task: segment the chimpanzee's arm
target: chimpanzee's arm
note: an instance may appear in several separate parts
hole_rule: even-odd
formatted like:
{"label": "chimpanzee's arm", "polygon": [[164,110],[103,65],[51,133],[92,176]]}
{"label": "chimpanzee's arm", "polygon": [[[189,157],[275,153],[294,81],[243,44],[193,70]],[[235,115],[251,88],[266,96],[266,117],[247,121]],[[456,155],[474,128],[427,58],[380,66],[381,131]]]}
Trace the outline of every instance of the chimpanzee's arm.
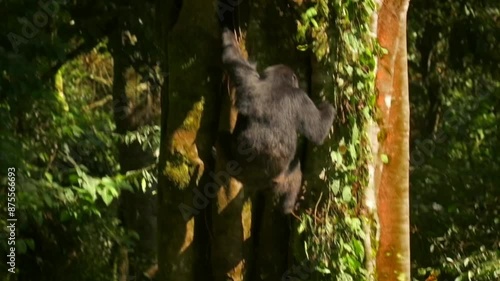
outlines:
{"label": "chimpanzee's arm", "polygon": [[296,116],[298,120],[298,132],[303,135],[312,142],[318,145],[322,144],[326,138],[332,125],[336,112],[332,105],[326,102],[322,103],[317,107],[307,95],[307,94],[301,91],[299,95],[293,95],[296,100],[295,104],[296,112]]}
{"label": "chimpanzee's arm", "polygon": [[222,32],[223,48],[222,61],[225,67],[229,73],[232,81],[236,87],[243,87],[245,91],[256,85],[259,79],[259,75],[255,68],[255,66],[251,64],[246,60],[242,56],[237,45],[235,37],[233,32],[226,28]]}

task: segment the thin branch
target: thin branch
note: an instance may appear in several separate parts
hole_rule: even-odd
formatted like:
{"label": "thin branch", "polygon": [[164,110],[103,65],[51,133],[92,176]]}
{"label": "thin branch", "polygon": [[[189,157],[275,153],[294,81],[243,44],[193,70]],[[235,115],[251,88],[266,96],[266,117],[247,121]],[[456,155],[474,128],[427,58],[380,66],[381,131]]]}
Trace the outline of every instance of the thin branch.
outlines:
{"label": "thin branch", "polygon": [[113,99],[111,95],[107,95],[102,99],[92,103],[88,105],[84,108],[84,111],[89,111],[95,108],[103,106],[107,103]]}

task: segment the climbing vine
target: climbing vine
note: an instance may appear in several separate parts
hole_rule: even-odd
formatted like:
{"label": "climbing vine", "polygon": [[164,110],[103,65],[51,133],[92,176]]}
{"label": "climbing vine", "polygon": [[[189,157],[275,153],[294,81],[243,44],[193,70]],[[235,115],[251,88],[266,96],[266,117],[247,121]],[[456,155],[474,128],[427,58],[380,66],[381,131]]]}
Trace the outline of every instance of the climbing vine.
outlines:
{"label": "climbing vine", "polygon": [[365,264],[365,234],[362,221],[367,219],[363,210],[363,193],[369,182],[368,165],[371,155],[367,132],[368,125],[375,113],[375,77],[376,57],[379,52],[371,26],[372,19],[377,5],[374,0],[361,1],[357,0],[307,0],[294,2],[301,15],[297,21],[297,41],[299,50],[311,50],[324,71],[328,74],[324,91],[326,98],[334,100],[337,108],[337,120],[335,124],[335,133],[330,143],[330,158],[324,171],[327,184],[316,203],[314,215],[308,214],[303,215],[303,219],[297,230],[303,237],[304,253],[313,266],[313,274],[309,280],[369,280]]}

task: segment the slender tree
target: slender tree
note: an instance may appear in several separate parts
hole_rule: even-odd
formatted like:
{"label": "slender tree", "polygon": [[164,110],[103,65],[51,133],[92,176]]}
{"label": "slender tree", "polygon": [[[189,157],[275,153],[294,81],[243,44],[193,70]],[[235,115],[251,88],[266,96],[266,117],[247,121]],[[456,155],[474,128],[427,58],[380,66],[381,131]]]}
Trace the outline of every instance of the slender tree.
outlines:
{"label": "slender tree", "polygon": [[383,136],[379,146],[375,176],[375,184],[378,192],[377,199],[380,234],[379,246],[377,256],[377,270],[378,280],[410,280],[409,200],[409,106],[406,38],[406,16],[409,0],[386,0],[381,2],[380,10],[378,14],[377,37],[380,44],[388,52],[380,57],[376,79],[376,86],[378,93],[377,104],[381,115],[379,136]]}

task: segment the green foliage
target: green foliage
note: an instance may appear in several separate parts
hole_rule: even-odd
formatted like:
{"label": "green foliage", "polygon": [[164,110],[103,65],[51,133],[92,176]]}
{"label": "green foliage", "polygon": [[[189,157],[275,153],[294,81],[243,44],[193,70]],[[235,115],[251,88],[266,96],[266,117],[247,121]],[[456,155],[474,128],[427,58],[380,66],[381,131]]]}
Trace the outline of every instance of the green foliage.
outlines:
{"label": "green foliage", "polygon": [[[17,168],[17,199],[18,231],[17,248],[19,273],[29,279],[40,270],[51,272],[40,276],[40,280],[64,280],[68,272],[78,272],[80,280],[109,280],[113,273],[112,265],[117,258],[116,245],[128,245],[137,241],[137,234],[125,231],[117,217],[117,198],[123,190],[131,190],[132,185],[139,186],[144,190],[157,181],[154,172],[155,166],[130,172],[125,175],[120,174],[116,156],[116,141],[138,142],[146,149],[156,150],[158,146],[159,128],[152,126],[140,127],[123,138],[114,136],[113,107],[111,96],[112,64],[104,45],[95,50],[64,65],[55,81],[48,80],[48,85],[27,84],[33,94],[25,99],[21,111],[19,99],[9,97],[0,100],[1,114],[6,122],[2,124],[10,130],[0,130],[1,165],[3,170],[12,166]],[[0,199],[6,203],[5,192],[0,190]],[[4,242],[0,247],[3,253],[7,246]],[[0,238],[5,241],[5,233],[1,233]],[[0,185],[4,184],[5,179],[0,177]]]}
{"label": "green foliage", "polygon": [[126,144],[132,144],[135,142],[139,143],[144,151],[153,150],[159,147],[159,142],[160,126],[156,125],[152,125],[150,126],[146,125],[142,126],[135,131],[130,131],[126,133],[126,134],[122,136],[117,134],[115,136],[118,140],[123,142]]}
{"label": "green foliage", "polygon": [[438,280],[498,280],[499,254],[498,234],[500,230],[498,199],[500,195],[498,173],[500,169],[499,138],[500,117],[498,113],[500,86],[498,79],[498,67],[500,59],[496,50],[498,46],[498,24],[496,20],[500,15],[499,5],[486,1],[472,4],[468,1],[422,2],[411,2],[409,13],[410,95],[412,109],[411,132],[411,191],[412,251],[413,269],[419,272],[418,280],[423,280],[430,274],[439,275]]}
{"label": "green foliage", "polygon": [[430,275],[436,276],[439,280],[444,279],[456,281],[481,281],[498,280],[500,277],[500,252],[496,251],[486,250],[484,247],[477,251],[466,257],[460,257],[455,260],[449,257],[446,257],[439,266],[441,268],[437,270],[430,267],[426,268],[419,268],[417,277],[424,278]]}
{"label": "green foliage", "polygon": [[363,189],[368,184],[368,174],[367,165],[370,154],[367,138],[366,127],[374,112],[375,104],[375,94],[374,85],[377,47],[370,26],[375,7],[375,1],[305,1],[299,9],[303,12],[298,24],[297,38],[300,50],[310,48],[322,65],[327,77],[333,78],[327,86],[327,97],[334,97],[338,112],[337,117],[340,121],[335,128],[335,134],[330,151],[331,166],[324,169],[330,189],[322,191],[314,215],[320,217],[321,221],[312,218],[308,215],[303,216],[304,222],[299,228],[299,232],[307,232],[305,240],[305,249],[309,259],[316,262],[317,275],[311,280],[366,280],[364,237],[360,215],[361,200]]}

